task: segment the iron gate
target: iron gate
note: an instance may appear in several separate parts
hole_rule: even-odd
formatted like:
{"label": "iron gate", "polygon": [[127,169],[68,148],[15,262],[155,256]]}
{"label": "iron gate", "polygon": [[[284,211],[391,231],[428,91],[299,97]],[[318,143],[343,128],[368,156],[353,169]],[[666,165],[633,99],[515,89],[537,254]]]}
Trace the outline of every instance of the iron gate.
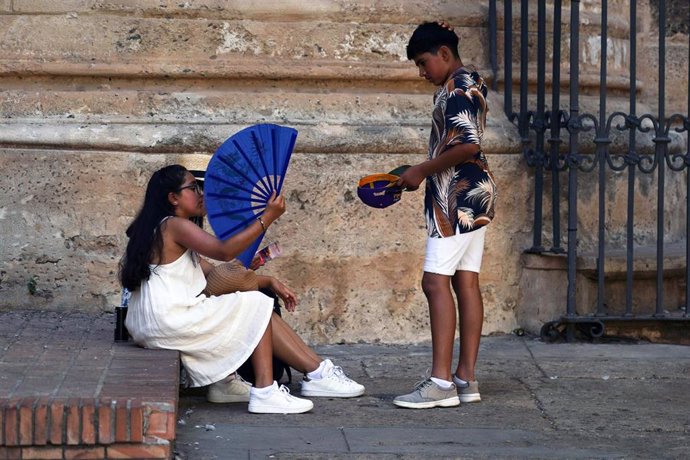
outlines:
{"label": "iron gate", "polygon": [[[504,113],[516,126],[522,140],[522,154],[534,173],[533,245],[526,252],[541,254],[563,254],[567,261],[567,298],[564,316],[542,326],[542,336],[548,340],[562,336],[571,341],[577,329],[595,337],[603,335],[606,321],[681,321],[689,325],[690,273],[687,268],[690,257],[690,247],[687,243],[690,230],[690,182],[687,177],[690,164],[690,122],[688,114],[666,114],[666,1],[658,0],[658,113],[638,115],[637,34],[638,11],[636,0],[631,0],[629,6],[629,98],[627,111],[607,112],[608,1],[601,0],[598,113],[588,113],[580,109],[580,51],[581,0],[570,0],[569,33],[569,55],[568,98],[561,97],[562,37],[564,8],[562,0],[548,2],[552,32],[547,31],[547,0],[505,0],[503,4]],[[646,249],[637,244],[635,204],[640,192],[640,180],[655,184],[657,189],[648,195],[656,201],[656,232],[650,245],[655,264],[652,277],[656,282],[655,305],[643,313],[634,308],[633,290],[636,272],[635,261]],[[596,304],[591,311],[581,311],[576,295],[578,264],[579,199],[583,181],[595,174],[596,178],[589,179],[596,192],[596,235],[592,231],[594,269],[591,274],[596,283]],[[625,184],[624,203],[615,203],[625,207],[625,224],[617,249],[609,227],[611,203],[606,199],[612,175]],[[614,307],[605,301],[608,284],[606,260],[614,254],[624,259],[624,305]],[[685,197],[673,202],[684,205],[684,228],[672,235],[667,232],[669,212],[678,213],[678,209],[667,209],[665,199],[669,178]],[[490,55],[494,89],[499,79],[498,62],[498,13],[496,0],[489,0]],[[517,113],[513,109],[513,3],[519,3],[519,98]],[[685,297],[677,311],[664,309],[664,280],[674,271]],[[534,33],[530,34],[529,9],[537,5],[536,35],[536,89],[530,92],[528,62],[534,47]],[[547,109],[547,38],[551,39],[551,104]],[[639,136],[650,136],[654,147],[649,152],[641,148]],[[669,250],[680,262],[674,267],[665,267]],[[544,218],[544,198],[550,194],[550,218]],[[680,148],[671,149],[672,137],[682,139]],[[562,219],[566,224],[566,246],[562,247]],[[690,106],[690,67],[687,79],[688,108]],[[544,233],[550,233],[550,246],[544,244]]]}

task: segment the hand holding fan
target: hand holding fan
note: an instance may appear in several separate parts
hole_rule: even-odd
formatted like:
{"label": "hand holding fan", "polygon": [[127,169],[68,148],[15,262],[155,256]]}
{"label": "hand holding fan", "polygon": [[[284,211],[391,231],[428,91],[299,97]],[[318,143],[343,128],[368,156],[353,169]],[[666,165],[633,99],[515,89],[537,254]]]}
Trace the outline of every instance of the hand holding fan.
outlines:
{"label": "hand holding fan", "polygon": [[[217,237],[224,240],[241,231],[262,215],[273,192],[280,194],[290,158],[295,144],[297,133],[295,129],[272,124],[260,124],[246,128],[227,139],[214,154],[207,168],[204,180],[205,202],[209,222]],[[263,234],[237,257],[245,267],[249,266],[263,238]]]}

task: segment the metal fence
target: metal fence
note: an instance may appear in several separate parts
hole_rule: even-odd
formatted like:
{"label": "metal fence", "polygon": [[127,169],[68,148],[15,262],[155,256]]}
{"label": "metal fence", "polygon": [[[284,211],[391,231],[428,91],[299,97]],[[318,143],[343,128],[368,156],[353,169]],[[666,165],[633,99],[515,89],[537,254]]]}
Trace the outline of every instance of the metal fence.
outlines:
{"label": "metal fence", "polygon": [[[658,73],[658,113],[638,115],[637,44],[638,13],[636,0],[629,2],[629,101],[627,111],[607,112],[608,1],[601,0],[598,114],[580,111],[581,1],[569,0],[569,39],[562,38],[564,9],[562,0],[549,1],[548,21],[554,29],[547,30],[547,0],[504,0],[503,5],[503,71],[505,115],[516,125],[522,140],[523,157],[534,172],[533,242],[527,252],[541,254],[562,254],[567,260],[567,298],[563,317],[543,325],[542,336],[550,340],[563,335],[570,340],[578,330],[592,336],[602,336],[607,321],[682,321],[689,325],[690,273],[687,268],[690,257],[690,247],[687,243],[690,230],[690,182],[687,177],[690,166],[690,122],[688,114],[666,114],[666,1],[659,0]],[[593,192],[596,198],[596,230],[592,229],[592,282],[596,287],[596,303],[590,307],[578,304],[578,272],[582,272],[582,255],[578,243],[582,194]],[[635,202],[639,199],[641,182],[657,185],[645,196],[655,201],[656,229],[648,249],[636,243],[636,218]],[[647,249],[655,264],[650,277],[655,283],[655,298],[646,309],[635,305],[635,283],[639,281],[639,261]],[[490,56],[494,87],[499,80],[498,19],[497,1],[489,0]],[[605,264],[615,256],[623,260],[619,283],[624,283],[624,291],[619,297],[624,305],[614,306],[606,302],[606,291],[612,280]],[[625,210],[625,222],[618,238],[613,238],[610,226],[610,189],[614,175],[623,196],[615,206]],[[664,308],[665,281],[674,276],[681,295],[677,311]],[[561,94],[562,40],[569,48],[568,98]],[[514,112],[513,81],[513,62],[520,62],[518,109]],[[513,26],[518,24],[513,11],[514,3],[519,6],[519,57],[513,54]],[[669,182],[685,197],[674,196],[674,209],[667,209],[665,198]],[[547,108],[547,40],[550,40],[551,108]],[[674,236],[667,234],[669,215],[685,216]],[[528,64],[536,49],[536,86],[530,87]],[[533,31],[529,30],[530,7],[537,8],[535,48]],[[641,135],[650,137],[653,143],[652,151],[643,151],[639,144]],[[682,139],[680,150],[670,148],[672,134]],[[690,68],[687,79],[688,108],[690,104]],[[565,249],[562,245],[562,223],[566,225]],[[545,199],[550,196],[550,208],[544,216]],[[665,267],[674,256],[678,263]],[[589,185],[583,192],[583,181]]]}

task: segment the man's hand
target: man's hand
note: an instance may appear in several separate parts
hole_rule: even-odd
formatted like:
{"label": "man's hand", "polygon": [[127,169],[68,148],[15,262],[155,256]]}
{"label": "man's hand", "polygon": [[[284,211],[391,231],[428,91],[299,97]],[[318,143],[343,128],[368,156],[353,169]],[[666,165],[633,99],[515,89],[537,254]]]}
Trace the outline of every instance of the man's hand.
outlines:
{"label": "man's hand", "polygon": [[408,168],[400,177],[396,183],[396,185],[401,187],[407,191],[414,191],[418,189],[421,183],[426,177],[426,175],[421,165],[416,165]]}

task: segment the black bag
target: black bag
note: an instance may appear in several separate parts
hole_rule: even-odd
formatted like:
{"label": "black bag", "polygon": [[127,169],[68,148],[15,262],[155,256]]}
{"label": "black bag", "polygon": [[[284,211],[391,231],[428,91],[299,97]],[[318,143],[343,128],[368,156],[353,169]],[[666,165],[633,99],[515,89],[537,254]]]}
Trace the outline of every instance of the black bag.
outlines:
{"label": "black bag", "polygon": [[[273,359],[273,377],[276,382],[280,382],[285,374],[287,377],[287,383],[291,383],[292,379],[290,366],[274,356]],[[255,376],[252,364],[248,359],[246,362],[241,365],[237,372],[243,379],[255,385]],[[281,310],[281,306],[277,296],[270,289],[260,289],[260,292],[274,299],[274,304],[273,309],[276,314],[282,317]]]}

